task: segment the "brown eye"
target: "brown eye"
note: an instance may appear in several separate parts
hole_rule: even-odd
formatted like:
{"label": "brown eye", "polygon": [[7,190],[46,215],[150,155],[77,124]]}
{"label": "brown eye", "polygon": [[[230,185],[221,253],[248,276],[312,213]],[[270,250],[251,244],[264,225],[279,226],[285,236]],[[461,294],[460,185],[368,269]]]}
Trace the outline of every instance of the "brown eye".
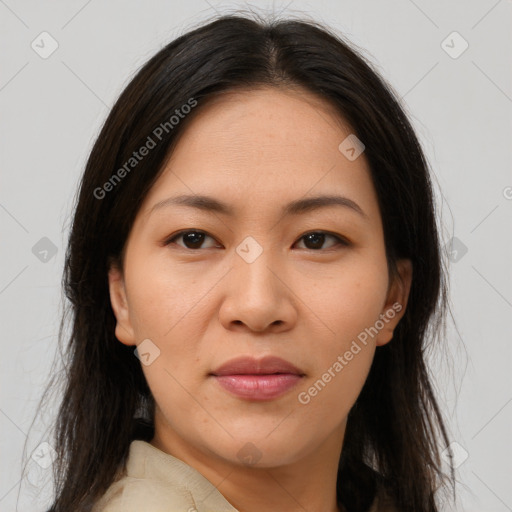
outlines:
{"label": "brown eye", "polygon": [[328,249],[338,244],[346,246],[349,245],[347,241],[340,237],[336,235],[321,231],[311,232],[304,235],[299,240],[304,240],[304,244],[306,245],[305,249],[317,250],[321,249],[326,240],[326,239],[330,238],[336,241],[338,243],[326,248]]}
{"label": "brown eye", "polygon": [[169,239],[165,242],[165,246],[175,242],[176,240],[183,239],[183,244],[177,244],[187,249],[198,249],[205,248],[201,246],[207,238],[214,239],[206,233],[202,231],[198,230],[186,230],[188,231],[183,231],[174,235]]}
{"label": "brown eye", "polygon": [[[350,245],[348,241],[337,235],[321,231],[317,231],[304,234],[299,240],[304,241],[305,249],[316,251],[327,250],[338,245],[345,246]],[[204,247],[203,245],[206,239],[215,240],[215,239],[202,230],[186,230],[175,234],[163,244],[168,245],[174,243],[186,249],[195,250],[215,247],[215,245]],[[323,247],[328,239],[336,242],[327,247]],[[181,239],[182,243],[176,242]]]}

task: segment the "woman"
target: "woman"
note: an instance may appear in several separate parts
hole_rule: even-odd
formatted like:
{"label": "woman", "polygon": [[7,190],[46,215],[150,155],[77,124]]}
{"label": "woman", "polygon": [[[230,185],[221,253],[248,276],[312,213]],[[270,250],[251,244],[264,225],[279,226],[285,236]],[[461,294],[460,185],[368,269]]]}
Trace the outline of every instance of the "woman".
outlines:
{"label": "woman", "polygon": [[260,511],[437,511],[446,481],[438,452],[449,443],[422,354],[441,323],[446,295],[428,166],[409,121],[390,89],[357,52],[338,36],[311,22],[257,20],[227,15],[183,35],[158,52],[129,83],[112,110],[92,150],[81,183],[66,259],[64,282],[74,318],[68,354],[68,378],[57,424],[56,496],[51,511]]}

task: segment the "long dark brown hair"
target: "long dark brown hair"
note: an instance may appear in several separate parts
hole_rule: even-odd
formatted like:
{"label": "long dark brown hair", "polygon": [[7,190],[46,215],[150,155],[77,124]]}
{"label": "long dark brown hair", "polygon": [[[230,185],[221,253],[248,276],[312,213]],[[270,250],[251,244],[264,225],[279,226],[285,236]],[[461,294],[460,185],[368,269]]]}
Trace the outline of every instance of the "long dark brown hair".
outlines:
{"label": "long dark brown hair", "polygon": [[[412,260],[413,278],[407,308],[391,342],[377,350],[367,381],[349,415],[338,471],[337,490],[339,502],[350,512],[368,511],[379,486],[384,486],[400,511],[438,512],[440,490],[453,487],[453,468],[443,471],[440,454],[449,441],[424,358],[426,346],[437,340],[446,311],[447,293],[428,163],[398,97],[356,48],[335,32],[312,21],[263,19],[238,14],[218,17],[170,42],[145,64],[125,88],[110,113],[90,153],[79,188],[66,256],[62,286],[69,301],[70,333],[59,336],[64,346],[64,389],[55,429],[54,446],[59,457],[54,465],[55,497],[49,512],[89,511],[123,468],[132,439],[152,439],[154,401],[132,348],[120,343],[114,335],[115,319],[110,303],[107,274],[110,263],[120,261],[127,237],[142,201],[160,173],[179,136],[207,100],[225,91],[255,87],[300,87],[326,100],[365,145],[365,156],[369,164],[383,222],[388,266],[394,275],[398,258]],[[154,131],[167,121],[156,146],[127,173],[118,172]],[[198,105],[176,124],[168,123],[172,116],[194,101]]]}

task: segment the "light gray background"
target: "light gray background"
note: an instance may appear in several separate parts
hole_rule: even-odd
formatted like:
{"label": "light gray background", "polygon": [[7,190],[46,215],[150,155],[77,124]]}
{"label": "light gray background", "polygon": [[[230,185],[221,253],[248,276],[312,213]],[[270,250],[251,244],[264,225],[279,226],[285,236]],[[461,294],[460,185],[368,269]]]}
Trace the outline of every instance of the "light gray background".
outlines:
{"label": "light gray background", "polygon": [[[432,369],[456,449],[459,502],[457,510],[484,512],[512,510],[511,428],[512,406],[510,324],[512,309],[512,229],[511,120],[512,4],[511,0],[454,1],[398,0],[252,2],[258,12],[272,11],[300,17],[304,14],[337,28],[361,48],[403,99],[435,173],[445,244],[455,235],[457,254],[451,251],[451,298],[457,327],[449,326],[445,350],[432,354]],[[23,449],[28,434],[26,449],[28,458],[45,439],[47,419],[39,418],[30,428],[54,358],[61,307],[60,283],[73,196],[89,150],[113,102],[139,66],[170,40],[212,14],[250,7],[248,3],[204,0],[136,2],[116,1],[47,2],[0,0],[0,133],[1,155],[0,222],[1,229],[0,306],[2,315],[0,421],[0,511],[16,510],[28,511],[41,510],[45,497],[37,497],[51,472],[29,458],[29,477],[20,484]],[[56,51],[45,60],[32,49],[31,42],[41,45],[39,34],[45,30],[59,43]],[[31,249],[45,236],[58,248],[55,255],[34,254]],[[455,59],[444,50],[459,53],[463,40],[449,34],[456,30],[470,47]]]}

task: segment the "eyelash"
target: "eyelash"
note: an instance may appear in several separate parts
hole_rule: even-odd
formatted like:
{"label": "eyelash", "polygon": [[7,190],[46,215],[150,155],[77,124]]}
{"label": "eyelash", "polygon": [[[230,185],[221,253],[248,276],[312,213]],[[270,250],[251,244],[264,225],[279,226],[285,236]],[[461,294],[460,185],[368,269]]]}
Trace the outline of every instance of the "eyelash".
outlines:
{"label": "eyelash", "polygon": [[[350,246],[351,244],[347,239],[336,234],[325,231],[310,231],[304,234],[297,240],[302,240],[307,236],[313,234],[321,234],[326,235],[333,238],[337,240],[338,245],[346,247]],[[203,234],[215,240],[215,238],[210,235],[206,232],[198,229],[189,229],[187,230],[183,230],[179,232],[174,234],[170,237],[165,240],[163,244],[165,246],[172,244],[175,240],[181,237],[186,234],[190,233]],[[325,252],[336,248],[336,245],[328,249],[304,249],[316,252]],[[191,251],[197,251],[201,249],[193,249],[183,246],[179,246],[183,249]]]}

